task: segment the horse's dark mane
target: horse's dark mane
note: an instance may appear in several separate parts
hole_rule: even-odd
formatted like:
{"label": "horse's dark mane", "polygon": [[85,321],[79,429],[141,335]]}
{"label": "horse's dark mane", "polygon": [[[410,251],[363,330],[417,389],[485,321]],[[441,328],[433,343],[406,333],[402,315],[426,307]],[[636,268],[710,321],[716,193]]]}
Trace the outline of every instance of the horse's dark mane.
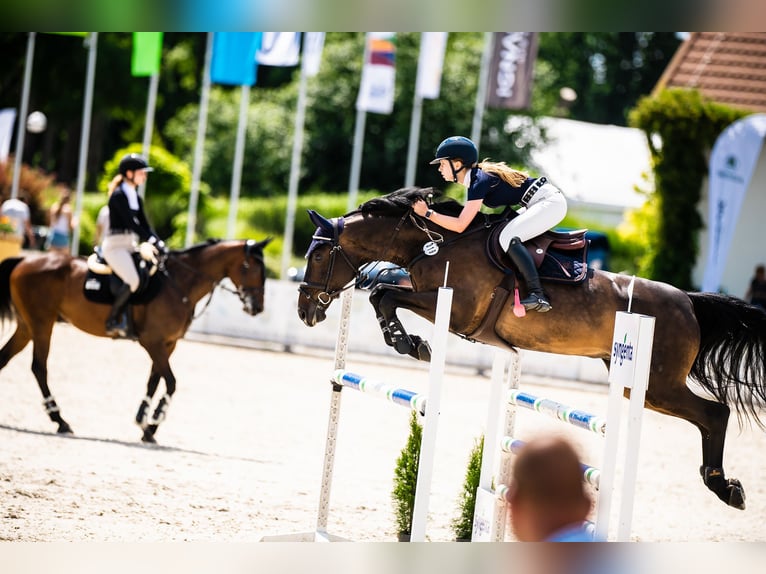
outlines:
{"label": "horse's dark mane", "polygon": [[181,251],[186,254],[193,254],[203,249],[221,242],[221,239],[215,238],[209,238],[204,242],[193,245]]}
{"label": "horse's dark mane", "polygon": [[[442,197],[442,191],[434,188],[405,187],[383,196],[374,198],[360,205],[359,210],[363,213],[386,215],[400,215],[409,210],[416,200],[420,199],[427,200],[429,195],[438,198]],[[459,214],[463,206],[452,198],[441,198],[443,199],[433,204],[432,208],[437,212],[455,216]]]}

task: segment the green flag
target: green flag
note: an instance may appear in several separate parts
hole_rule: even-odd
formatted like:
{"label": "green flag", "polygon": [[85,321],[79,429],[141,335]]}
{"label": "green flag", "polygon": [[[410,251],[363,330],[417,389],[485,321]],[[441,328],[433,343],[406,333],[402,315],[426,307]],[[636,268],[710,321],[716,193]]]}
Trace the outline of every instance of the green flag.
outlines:
{"label": "green flag", "polygon": [[163,32],[133,32],[133,39],[132,68],[132,76],[150,76],[159,72],[162,48]]}

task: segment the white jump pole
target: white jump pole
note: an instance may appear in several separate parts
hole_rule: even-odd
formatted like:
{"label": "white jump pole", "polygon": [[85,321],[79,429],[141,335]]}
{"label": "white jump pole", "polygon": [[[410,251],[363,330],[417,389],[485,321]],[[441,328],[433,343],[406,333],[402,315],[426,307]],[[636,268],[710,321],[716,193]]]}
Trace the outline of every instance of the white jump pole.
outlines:
{"label": "white jump pole", "polygon": [[410,540],[415,543],[425,541],[425,530],[429,504],[440,404],[442,383],[446,358],[447,337],[449,330],[453,292],[451,288],[446,287],[449,263],[446,264],[444,286],[439,288],[438,293],[432,341],[431,362],[429,376],[428,401],[422,435]]}

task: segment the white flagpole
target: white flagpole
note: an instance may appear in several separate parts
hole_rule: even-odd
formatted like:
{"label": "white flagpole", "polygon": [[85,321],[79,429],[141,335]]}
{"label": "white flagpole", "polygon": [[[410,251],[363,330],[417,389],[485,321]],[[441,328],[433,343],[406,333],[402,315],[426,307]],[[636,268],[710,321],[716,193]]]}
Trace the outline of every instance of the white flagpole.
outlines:
{"label": "white flagpole", "polygon": [[[151,143],[155,113],[159,79],[159,73],[151,74],[148,95],[147,106],[142,144],[142,152],[148,162]],[[145,191],[146,183],[140,186],[139,192],[143,198]]]}
{"label": "white flagpole", "polygon": [[246,140],[247,119],[250,97],[250,86],[245,84],[241,86],[241,101],[235,148],[235,154],[233,166],[231,187],[230,192],[230,201],[227,228],[227,239],[233,239],[236,233],[236,223],[238,208],[238,201],[240,193],[243,159]]}
{"label": "white flagpole", "polygon": [[98,34],[97,32],[91,32],[85,41],[89,49],[88,58],[81,133],[76,198],[75,220],[78,222],[73,231],[71,247],[71,254],[76,257],[79,252],[80,226],[84,190],[86,174],[92,107]]}
{"label": "white flagpole", "polygon": [[295,124],[287,202],[283,245],[280,274],[280,278],[286,279],[292,253],[293,246],[295,218],[300,171],[304,134],[307,69],[308,64],[304,46],[304,52],[301,64],[299,87]]}
{"label": "white flagpole", "polygon": [[19,185],[25,139],[26,126],[26,122],[31,81],[31,75],[33,64],[36,32],[30,32],[28,38],[24,77],[23,82],[22,97],[20,105],[20,112],[18,116],[18,122],[16,144],[12,182],[11,193],[10,197],[14,199],[18,197]]}
{"label": "white flagpole", "polygon": [[[354,139],[352,154],[352,161],[349,181],[347,210],[350,211],[356,208],[361,167],[361,159],[363,147],[366,118],[366,110],[357,108],[356,121]],[[369,33],[365,33],[363,58],[362,75],[360,78],[360,91],[362,88],[361,78],[364,74],[364,68],[367,64],[369,49]]]}
{"label": "white flagpole", "polygon": [[208,103],[211,85],[210,70],[212,55],[212,44],[213,32],[208,32],[204,64],[197,136],[195,147],[194,160],[186,230],[185,247],[189,247],[193,244],[196,224],[196,218],[202,165],[207,118]]}
{"label": "white flagpole", "polygon": [[409,138],[405,182],[405,187],[414,186],[416,170],[416,164],[419,142],[419,137],[422,114],[422,96],[416,92],[414,96]]}
{"label": "white flagpole", "polygon": [[492,53],[494,48],[494,32],[485,32],[485,40],[484,49],[482,54],[480,72],[472,127],[471,138],[478,148],[479,147],[481,138],[482,126],[488,86],[489,71]]}

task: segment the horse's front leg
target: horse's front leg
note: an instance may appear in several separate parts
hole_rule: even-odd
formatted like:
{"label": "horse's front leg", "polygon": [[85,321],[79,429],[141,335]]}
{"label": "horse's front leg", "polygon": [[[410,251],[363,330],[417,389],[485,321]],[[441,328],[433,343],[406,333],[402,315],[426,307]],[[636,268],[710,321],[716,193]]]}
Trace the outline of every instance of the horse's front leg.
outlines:
{"label": "horse's front leg", "polygon": [[430,362],[431,354],[430,344],[419,336],[408,334],[397,315],[396,311],[400,307],[407,309],[430,321],[434,321],[437,292],[424,292],[420,293],[392,285],[380,284],[370,293],[370,301],[374,309],[386,343],[400,353],[409,355],[416,359]]}
{"label": "horse's front leg", "polygon": [[159,372],[152,368],[147,384],[147,391],[146,395],[142,400],[140,404],[134,421],[144,430],[148,425],[149,411],[154,395],[158,387],[161,376]]}
{"label": "horse's front leg", "polygon": [[[169,406],[176,388],[176,379],[169,365],[169,357],[175,347],[175,341],[168,343],[158,343],[154,345],[144,345],[153,360],[152,368],[147,389],[147,395],[142,402],[136,418],[138,423],[139,415],[144,421],[139,423],[143,430],[142,442],[156,443],[155,435],[160,424],[165,420]],[[150,417],[149,413],[151,400],[157,388],[160,378],[165,379],[166,392],[160,399]]]}

